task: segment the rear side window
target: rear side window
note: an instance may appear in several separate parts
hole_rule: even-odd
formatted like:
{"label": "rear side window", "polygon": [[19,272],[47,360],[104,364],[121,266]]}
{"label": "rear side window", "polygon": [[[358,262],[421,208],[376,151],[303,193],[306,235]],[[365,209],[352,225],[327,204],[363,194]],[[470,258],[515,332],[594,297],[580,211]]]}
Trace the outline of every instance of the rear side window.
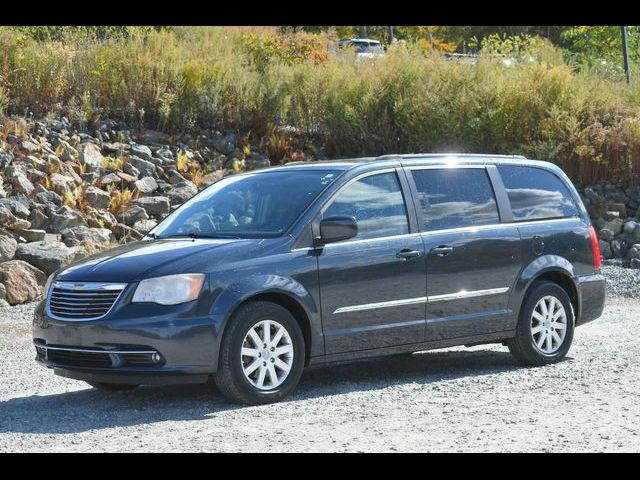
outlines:
{"label": "rear side window", "polygon": [[370,175],[355,182],[341,192],[323,214],[324,218],[337,215],[354,216],[358,224],[358,233],[355,239],[367,239],[406,234],[409,232],[407,213],[401,187],[395,172]]}
{"label": "rear side window", "polygon": [[533,167],[503,165],[497,167],[507,192],[515,221],[522,221],[559,218],[578,216],[579,212],[573,199],[566,185],[553,173],[544,169]]}
{"label": "rear side window", "polygon": [[435,169],[413,170],[412,174],[416,185],[425,228],[429,230],[434,230],[494,224],[499,223],[499,216],[496,202],[490,181],[484,168],[448,168],[444,169]]}

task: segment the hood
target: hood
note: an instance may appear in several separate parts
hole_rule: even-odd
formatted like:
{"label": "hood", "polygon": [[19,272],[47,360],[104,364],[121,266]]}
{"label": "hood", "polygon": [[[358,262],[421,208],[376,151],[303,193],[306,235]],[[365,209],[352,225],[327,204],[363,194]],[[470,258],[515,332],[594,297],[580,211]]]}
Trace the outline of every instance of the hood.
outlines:
{"label": "hood", "polygon": [[231,262],[237,259],[260,254],[274,244],[274,239],[193,239],[177,238],[135,242],[102,252],[74,263],[60,271],[55,278],[60,281],[107,282],[133,282],[148,278],[165,275],[184,273],[207,273],[222,262]]}

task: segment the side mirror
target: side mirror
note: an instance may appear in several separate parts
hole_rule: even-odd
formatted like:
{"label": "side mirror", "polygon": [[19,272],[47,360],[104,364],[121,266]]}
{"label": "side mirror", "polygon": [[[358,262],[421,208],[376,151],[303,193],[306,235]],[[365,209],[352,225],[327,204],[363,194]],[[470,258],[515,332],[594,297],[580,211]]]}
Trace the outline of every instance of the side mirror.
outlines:
{"label": "side mirror", "polygon": [[316,245],[322,245],[352,238],[356,236],[358,232],[358,227],[355,218],[351,216],[331,216],[320,221],[320,237],[316,239]]}

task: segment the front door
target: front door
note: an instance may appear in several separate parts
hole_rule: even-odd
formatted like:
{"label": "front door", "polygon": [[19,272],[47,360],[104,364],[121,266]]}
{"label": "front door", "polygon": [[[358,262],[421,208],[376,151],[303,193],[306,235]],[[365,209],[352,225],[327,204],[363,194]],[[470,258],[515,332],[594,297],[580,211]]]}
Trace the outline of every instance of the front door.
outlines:
{"label": "front door", "polygon": [[355,217],[358,224],[358,235],[352,239],[325,245],[318,257],[323,327],[326,353],[332,354],[422,342],[424,338],[426,290],[425,259],[422,240],[419,233],[410,233],[406,204],[397,173],[393,170],[380,173],[368,174],[350,183],[337,194],[323,214],[324,218],[336,215],[349,215]]}
{"label": "front door", "polygon": [[436,168],[413,169],[410,174],[415,183],[424,227],[423,237],[427,259],[427,312],[426,341],[433,341],[491,333],[506,330],[513,312],[508,311],[510,291],[521,267],[520,236],[516,225],[501,222],[491,181],[484,167],[470,167]]}

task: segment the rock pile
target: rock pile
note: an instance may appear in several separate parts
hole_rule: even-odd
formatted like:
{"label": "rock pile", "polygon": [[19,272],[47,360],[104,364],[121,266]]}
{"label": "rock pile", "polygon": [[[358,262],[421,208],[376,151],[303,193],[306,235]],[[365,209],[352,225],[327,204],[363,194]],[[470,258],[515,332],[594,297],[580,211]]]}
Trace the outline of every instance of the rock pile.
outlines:
{"label": "rock pile", "polygon": [[[41,295],[47,276],[71,262],[95,251],[125,241],[139,239],[174,209],[202,189],[237,171],[268,167],[271,163],[268,157],[259,153],[256,145],[240,148],[241,139],[234,133],[209,132],[174,136],[151,130],[134,133],[123,123],[110,120],[100,121],[92,135],[74,129],[66,118],[35,122],[13,117],[0,121],[0,306],[30,301]],[[580,191],[597,231],[603,257],[632,268],[640,268],[640,187],[624,188],[611,185],[594,185]]]}
{"label": "rock pile", "polygon": [[600,251],[603,258],[630,268],[640,269],[640,187],[634,187],[624,188],[610,184],[589,186],[579,191],[590,215],[599,240]]}
{"label": "rock pile", "polygon": [[265,167],[272,164],[266,156],[254,152],[248,153],[239,147],[240,139],[233,133],[211,132],[204,134],[174,137],[155,131],[132,132],[126,125],[115,121],[101,121],[93,134],[76,131],[66,118],[35,122],[13,117],[0,123],[0,306],[30,301],[41,295],[47,276],[69,263],[100,249],[125,241],[139,239],[175,208],[207,186],[236,171]]}

